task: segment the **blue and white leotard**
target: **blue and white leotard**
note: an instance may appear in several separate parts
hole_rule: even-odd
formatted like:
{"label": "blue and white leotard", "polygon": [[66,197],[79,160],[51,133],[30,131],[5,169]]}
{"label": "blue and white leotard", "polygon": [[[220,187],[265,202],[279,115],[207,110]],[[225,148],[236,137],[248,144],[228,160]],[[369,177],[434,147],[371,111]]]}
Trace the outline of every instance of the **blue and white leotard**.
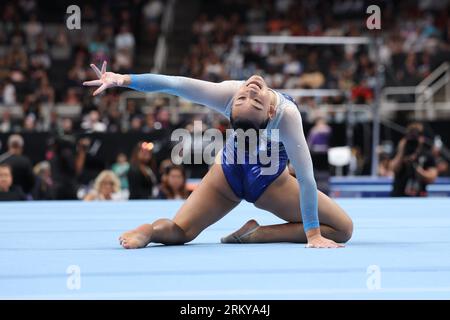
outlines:
{"label": "blue and white leotard", "polygon": [[[300,186],[300,204],[302,215],[302,219],[305,231],[319,227],[318,210],[318,195],[316,183],[314,178],[312,162],[306,140],[303,132],[302,119],[296,104],[291,97],[275,91],[277,98],[277,104],[275,116],[268,123],[266,132],[270,143],[279,143],[280,147],[277,172],[272,175],[261,175],[262,164],[229,164],[226,160],[226,148],[236,147],[227,142],[222,155],[222,168],[230,186],[237,196],[251,202],[255,202],[264,191],[285,169],[288,157],[295,170],[297,179]],[[183,77],[169,76],[154,74],[144,74],[140,75],[131,75],[131,83],[128,87],[132,89],[147,92],[162,92],[178,96],[208,107],[230,118],[232,99],[239,88],[244,82],[240,81],[224,81],[220,83],[215,83]],[[272,129],[279,129],[279,141],[274,140],[270,133]]]}

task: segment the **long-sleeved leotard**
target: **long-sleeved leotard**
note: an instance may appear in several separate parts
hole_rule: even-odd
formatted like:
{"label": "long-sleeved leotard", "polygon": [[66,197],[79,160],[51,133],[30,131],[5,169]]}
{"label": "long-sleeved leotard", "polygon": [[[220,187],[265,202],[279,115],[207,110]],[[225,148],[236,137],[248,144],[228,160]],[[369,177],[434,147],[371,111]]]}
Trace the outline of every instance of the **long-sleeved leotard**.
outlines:
{"label": "long-sleeved leotard", "polygon": [[[302,118],[295,104],[278,93],[278,104],[275,117],[269,122],[268,129],[279,129],[279,137],[285,148],[296,173],[297,180],[300,186],[300,205],[303,223],[305,231],[319,227],[317,186],[313,174],[313,166],[309,151],[303,131]],[[169,76],[154,74],[143,74],[139,75],[131,75],[131,82],[128,87],[138,91],[151,92],[162,92],[178,96],[208,107],[219,112],[229,118],[231,110],[230,106],[234,95],[243,83],[242,81],[224,81],[220,83],[214,83],[185,77]]]}

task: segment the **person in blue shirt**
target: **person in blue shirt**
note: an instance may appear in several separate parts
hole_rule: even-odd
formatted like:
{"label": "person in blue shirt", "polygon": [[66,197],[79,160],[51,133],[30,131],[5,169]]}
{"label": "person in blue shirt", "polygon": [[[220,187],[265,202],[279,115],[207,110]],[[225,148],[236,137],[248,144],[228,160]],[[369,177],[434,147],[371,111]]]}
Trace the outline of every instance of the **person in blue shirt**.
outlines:
{"label": "person in blue shirt", "polygon": [[[277,170],[270,174],[264,173],[265,167],[259,160],[254,164],[244,156],[245,162],[234,163],[238,146],[235,139],[228,139],[222,152],[218,156],[219,160],[214,164],[198,186],[178,211],[173,219],[160,219],[150,224],[145,224],[123,234],[119,239],[121,245],[127,249],[144,247],[153,242],[171,245],[182,244],[192,241],[206,228],[219,220],[239,204],[242,199],[252,202],[258,208],[271,212],[286,222],[282,224],[261,226],[253,218],[235,232],[221,239],[222,243],[260,243],[283,242],[306,243],[307,248],[338,248],[350,239],[353,231],[352,220],[340,206],[317,189],[313,173],[313,167],[307,143],[303,132],[302,119],[297,106],[292,98],[269,88],[262,77],[255,75],[244,81],[226,81],[215,83],[184,77],[160,75],[158,74],[124,75],[106,71],[105,61],[100,71],[95,65],[91,65],[99,79],[85,82],[84,86],[99,86],[92,94],[97,95],[107,89],[113,87],[124,87],[145,92],[162,92],[178,96],[208,107],[227,116],[234,129],[252,129],[265,132],[264,137],[268,141],[267,148],[276,145],[278,153]],[[288,159],[295,170],[296,178],[290,175],[286,166]]]}

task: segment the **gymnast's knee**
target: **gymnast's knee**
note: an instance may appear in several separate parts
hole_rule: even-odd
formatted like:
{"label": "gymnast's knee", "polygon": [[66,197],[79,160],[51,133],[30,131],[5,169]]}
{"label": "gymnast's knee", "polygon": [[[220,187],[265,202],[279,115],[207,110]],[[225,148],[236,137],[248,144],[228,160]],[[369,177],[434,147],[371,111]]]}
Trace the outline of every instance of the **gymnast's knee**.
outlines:
{"label": "gymnast's knee", "polygon": [[173,221],[169,219],[160,219],[155,221],[152,225],[153,229],[152,241],[158,243],[169,245],[180,245],[190,241],[189,237],[184,230]]}
{"label": "gymnast's knee", "polygon": [[353,232],[353,223],[351,219],[348,219],[348,220],[343,227],[336,231],[336,237],[335,241],[342,243],[346,243],[347,242],[351,239]]}

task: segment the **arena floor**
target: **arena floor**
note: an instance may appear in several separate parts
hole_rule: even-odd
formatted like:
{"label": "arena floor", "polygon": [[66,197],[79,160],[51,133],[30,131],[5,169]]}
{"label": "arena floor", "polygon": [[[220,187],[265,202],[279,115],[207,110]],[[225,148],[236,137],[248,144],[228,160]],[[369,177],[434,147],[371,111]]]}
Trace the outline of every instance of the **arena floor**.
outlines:
{"label": "arena floor", "polygon": [[417,299],[450,299],[450,199],[342,199],[338,201],[349,213],[354,220],[355,228],[354,236],[345,249],[307,249],[300,244],[223,245],[219,243],[220,237],[234,231],[250,218],[256,218],[261,224],[276,223],[281,221],[245,202],[223,219],[208,229],[189,245],[171,247],[158,245],[138,250],[125,250],[120,247],[117,238],[122,232],[160,217],[171,217],[182,203],[178,201],[146,201],[113,203],[47,202],[1,203],[0,208],[0,298],[5,299]]}

